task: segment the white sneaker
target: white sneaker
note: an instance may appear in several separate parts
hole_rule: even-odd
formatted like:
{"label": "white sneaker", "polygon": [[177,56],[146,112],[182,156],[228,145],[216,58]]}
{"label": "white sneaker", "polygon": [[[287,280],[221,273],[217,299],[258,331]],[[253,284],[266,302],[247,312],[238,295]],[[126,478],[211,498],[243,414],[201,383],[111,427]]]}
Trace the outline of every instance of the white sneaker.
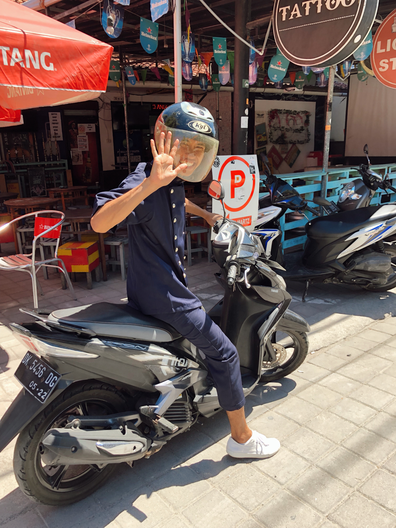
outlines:
{"label": "white sneaker", "polygon": [[275,438],[268,438],[254,430],[252,436],[246,443],[241,444],[237,442],[231,437],[228,440],[226,448],[227,454],[235,458],[268,458],[276,454],[280,447],[280,442]]}

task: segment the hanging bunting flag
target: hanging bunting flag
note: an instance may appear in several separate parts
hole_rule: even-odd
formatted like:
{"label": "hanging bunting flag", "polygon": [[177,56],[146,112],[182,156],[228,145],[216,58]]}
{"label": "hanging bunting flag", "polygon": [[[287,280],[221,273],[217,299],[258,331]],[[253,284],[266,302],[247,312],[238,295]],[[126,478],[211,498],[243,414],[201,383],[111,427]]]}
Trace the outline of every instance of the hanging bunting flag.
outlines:
{"label": "hanging bunting flag", "polygon": [[76,24],[75,20],[72,20],[68,22],[65,24],[73,28],[74,29],[76,29]]}
{"label": "hanging bunting flag", "polygon": [[137,70],[134,70],[134,74],[137,81],[140,82],[140,78],[138,74]]}
{"label": "hanging bunting flag", "polygon": [[226,38],[214,37],[213,38],[213,43],[214,57],[216,62],[220,67],[224,64],[227,59],[227,43]]}
{"label": "hanging bunting flag", "polygon": [[364,69],[362,66],[362,64],[360,61],[357,68],[358,74],[357,76],[359,81],[363,81],[361,82],[367,81],[369,74]]}
{"label": "hanging bunting flag", "polygon": [[192,63],[194,59],[195,55],[195,37],[193,33],[190,33],[189,39],[186,32],[185,31],[182,35],[182,45],[181,43],[182,51],[182,59],[183,61]]}
{"label": "hanging bunting flag", "polygon": [[125,72],[127,76],[129,82],[133,85],[137,84],[136,83],[136,78],[134,74],[134,70],[130,67],[126,67],[125,70]]}
{"label": "hanging bunting flag", "polygon": [[151,18],[153,22],[154,22],[161,17],[167,13],[169,9],[169,4],[168,0],[150,0],[150,4]]}
{"label": "hanging bunting flag", "polygon": [[140,38],[141,44],[143,48],[146,52],[150,54],[156,51],[158,44],[158,31],[159,25],[156,23],[146,19],[140,17]]}
{"label": "hanging bunting flag", "polygon": [[110,61],[110,65],[109,76],[112,81],[117,82],[121,79],[120,64],[119,60],[112,60]]}
{"label": "hanging bunting flag", "polygon": [[368,58],[363,61],[360,62],[361,65],[364,71],[366,71],[367,74],[374,77],[375,75],[371,65],[371,56],[368,57]]}
{"label": "hanging bunting flag", "polygon": [[163,62],[163,69],[169,73],[170,75],[174,75],[174,72],[170,65],[170,60],[168,59],[164,59]]}
{"label": "hanging bunting flag", "polygon": [[311,69],[315,74],[319,74],[323,72],[324,70],[324,68],[322,67],[318,67],[312,66]]}
{"label": "hanging bunting flag", "polygon": [[174,75],[170,75],[169,73],[168,80],[170,85],[173,86],[174,86],[175,82],[174,81]]}
{"label": "hanging bunting flag", "polygon": [[192,63],[190,62],[185,62],[183,59],[182,64],[182,74],[185,80],[190,81],[191,81],[193,76],[192,69]]}
{"label": "hanging bunting flag", "polygon": [[289,60],[285,58],[282,54],[278,54],[273,56],[270,62],[268,69],[268,76],[272,82],[277,82],[283,80],[286,74],[289,64]]}
{"label": "hanging bunting flag", "polygon": [[295,80],[296,76],[296,72],[289,72],[289,76],[291,84],[294,85]]}
{"label": "hanging bunting flag", "polygon": [[257,80],[257,64],[255,60],[253,63],[249,65],[249,85],[255,84]]}
{"label": "hanging bunting flag", "polygon": [[227,60],[229,60],[230,64],[230,69],[231,73],[234,72],[234,66],[235,52],[233,51],[227,51]]}
{"label": "hanging bunting flag", "polygon": [[303,65],[302,70],[304,74],[304,75],[308,75],[311,69],[309,66],[304,66]]}
{"label": "hanging bunting flag", "polygon": [[122,5],[129,6],[130,4],[130,0],[114,0],[115,5],[116,4],[120,4]]}
{"label": "hanging bunting flag", "polygon": [[279,80],[281,81],[278,81],[274,83],[274,87],[278,89],[282,89],[283,85],[283,80]]}
{"label": "hanging bunting flag", "polygon": [[311,71],[306,78],[306,84],[310,86],[316,86],[316,75]]}
{"label": "hanging bunting flag", "polygon": [[208,83],[208,79],[206,73],[200,73],[199,76],[199,85],[202,91],[207,91]]}
{"label": "hanging bunting flag", "polygon": [[198,68],[200,69],[202,65],[202,60],[200,54],[199,55],[197,48],[196,50],[197,57],[198,63]]}
{"label": "hanging bunting flag", "polygon": [[223,66],[219,67],[219,78],[221,85],[225,85],[229,82],[230,78],[230,62],[227,60]]}
{"label": "hanging bunting flag", "polygon": [[213,89],[215,92],[219,92],[220,90],[220,86],[219,75],[217,74],[212,74],[212,83]]}
{"label": "hanging bunting flag", "polygon": [[158,67],[151,67],[150,70],[156,75],[157,79],[161,81],[161,77],[160,73],[158,69]]}
{"label": "hanging bunting flag", "polygon": [[111,0],[104,0],[103,4],[102,17],[102,26],[107,35],[112,38],[118,38],[122,31],[124,16],[124,8],[120,5],[115,6]]}
{"label": "hanging bunting flag", "polygon": [[304,85],[306,80],[306,76],[303,71],[299,71],[296,75],[294,84],[297,89],[300,90],[302,89]]}
{"label": "hanging bunting flag", "polygon": [[341,65],[341,71],[343,78],[346,78],[349,74],[351,69],[352,63],[352,61],[350,60],[345,60]]}
{"label": "hanging bunting flag", "polygon": [[257,73],[257,85],[258,87],[262,87],[264,86],[265,74],[264,69],[262,68],[258,68]]}
{"label": "hanging bunting flag", "polygon": [[256,63],[257,61],[258,68],[262,68],[262,64],[264,60],[266,52],[266,50],[265,48],[263,55],[257,55],[256,58]]}
{"label": "hanging bunting flag", "polygon": [[326,79],[328,80],[329,78],[330,72],[330,68],[328,67],[326,68],[325,68],[323,72],[324,74]]}
{"label": "hanging bunting flag", "polygon": [[325,72],[321,72],[318,76],[317,79],[317,83],[318,87],[319,87],[323,88],[327,86],[328,82],[324,73]]}
{"label": "hanging bunting flag", "polygon": [[201,52],[200,55],[206,67],[209,68],[209,65],[213,56],[213,52]]}
{"label": "hanging bunting flag", "polygon": [[143,84],[145,84],[147,75],[147,69],[142,69],[141,72],[141,76]]}
{"label": "hanging bunting flag", "polygon": [[[256,55],[256,51],[254,49],[250,48],[249,49],[249,64],[251,64],[255,61]],[[250,45],[254,47],[254,40],[250,40]]]}
{"label": "hanging bunting flag", "polygon": [[373,49],[373,47],[372,32],[370,31],[367,36],[359,47],[354,53],[353,55],[356,60],[360,61],[364,61],[371,53]]}

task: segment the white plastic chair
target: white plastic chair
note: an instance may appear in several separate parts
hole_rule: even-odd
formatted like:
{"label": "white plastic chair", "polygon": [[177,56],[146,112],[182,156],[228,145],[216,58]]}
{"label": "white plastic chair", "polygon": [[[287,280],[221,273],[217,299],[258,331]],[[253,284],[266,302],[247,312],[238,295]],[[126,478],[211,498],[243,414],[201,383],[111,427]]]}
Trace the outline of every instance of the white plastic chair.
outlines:
{"label": "white plastic chair", "polygon": [[[41,267],[49,267],[56,268],[63,273],[70,291],[75,298],[74,290],[63,261],[57,255],[59,244],[62,224],[66,215],[63,212],[54,210],[43,210],[23,215],[0,227],[0,231],[15,223],[32,216],[35,216],[35,224],[34,237],[32,241],[32,253],[28,254],[21,254],[5,256],[0,258],[0,271],[24,271],[30,274],[32,280],[33,298],[34,309],[38,311],[38,300],[37,287],[42,294],[40,285],[37,279],[37,273]],[[53,258],[36,260],[36,251],[39,247],[39,242],[41,238],[49,238],[57,240]],[[59,220],[55,218],[58,215]]]}

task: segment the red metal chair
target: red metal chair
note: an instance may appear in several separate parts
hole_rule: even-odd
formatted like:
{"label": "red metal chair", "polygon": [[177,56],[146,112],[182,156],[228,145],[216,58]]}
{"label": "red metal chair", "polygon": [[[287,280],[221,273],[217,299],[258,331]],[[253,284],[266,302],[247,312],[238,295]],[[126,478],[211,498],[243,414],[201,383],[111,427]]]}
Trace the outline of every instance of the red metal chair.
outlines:
{"label": "red metal chair", "polygon": [[[51,210],[52,211],[44,210],[23,215],[0,227],[0,232],[12,224],[33,216],[35,217],[34,232],[34,237],[32,241],[32,253],[28,254],[22,254],[10,255],[0,258],[0,271],[24,271],[30,274],[32,280],[33,298],[34,309],[38,311],[38,299],[37,288],[42,292],[40,285],[37,279],[37,273],[41,267],[49,267],[56,268],[63,273],[70,291],[75,298],[74,290],[63,261],[57,256],[62,226],[65,216],[64,212]],[[43,238],[57,239],[54,255],[55,256],[47,259],[36,259],[36,250],[39,249],[39,241]]]}

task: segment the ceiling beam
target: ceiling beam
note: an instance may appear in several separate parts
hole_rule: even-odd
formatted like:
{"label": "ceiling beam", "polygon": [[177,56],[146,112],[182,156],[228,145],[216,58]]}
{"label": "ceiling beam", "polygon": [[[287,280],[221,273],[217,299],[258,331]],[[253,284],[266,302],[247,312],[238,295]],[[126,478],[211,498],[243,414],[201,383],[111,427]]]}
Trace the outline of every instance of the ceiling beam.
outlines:
{"label": "ceiling beam", "polygon": [[67,17],[77,12],[84,10],[84,9],[89,7],[94,4],[98,4],[101,0],[88,0],[75,7],[65,11],[62,11],[64,12],[53,17],[55,20],[59,20],[63,18]]}

